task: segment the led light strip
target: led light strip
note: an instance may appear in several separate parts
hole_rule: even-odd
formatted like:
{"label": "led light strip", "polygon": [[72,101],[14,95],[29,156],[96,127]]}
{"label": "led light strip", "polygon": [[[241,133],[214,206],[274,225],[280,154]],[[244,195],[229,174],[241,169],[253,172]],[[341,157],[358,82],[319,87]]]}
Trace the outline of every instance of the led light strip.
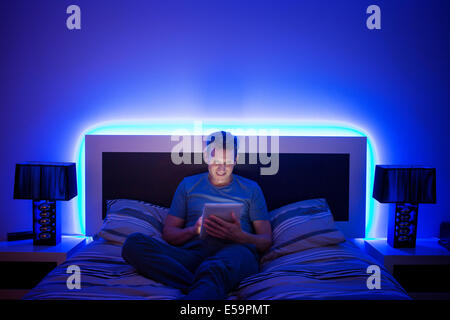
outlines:
{"label": "led light strip", "polygon": [[[242,131],[254,132],[266,131],[270,134],[271,130],[276,130],[280,136],[310,136],[353,137],[367,137],[366,210],[366,224],[365,237],[375,237],[379,234],[375,210],[374,201],[371,195],[372,191],[376,159],[376,149],[374,143],[366,132],[348,123],[312,120],[290,120],[278,121],[258,120],[238,121],[230,119],[208,119],[199,123],[204,134],[219,130],[226,130],[239,135]],[[77,200],[73,205],[73,218],[70,233],[85,235],[85,135],[171,135],[175,130],[184,129],[198,135],[199,121],[184,119],[155,119],[149,120],[137,119],[132,120],[109,121],[98,123],[86,129],[80,136],[76,145],[74,158],[77,165],[78,195]]]}

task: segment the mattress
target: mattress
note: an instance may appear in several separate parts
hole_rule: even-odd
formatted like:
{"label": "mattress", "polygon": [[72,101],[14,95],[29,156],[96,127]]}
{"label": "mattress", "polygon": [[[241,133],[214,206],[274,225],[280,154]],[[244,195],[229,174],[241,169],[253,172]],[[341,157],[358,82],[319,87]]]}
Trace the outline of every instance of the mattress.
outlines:
{"label": "mattress", "polygon": [[[367,289],[367,279],[371,274],[367,274],[367,267],[377,263],[350,243],[346,242],[341,244],[310,249],[280,257],[262,265],[259,273],[244,279],[236,289],[228,296],[229,300],[240,299],[263,300],[276,299],[410,299],[405,291],[387,271],[381,267],[381,289]],[[131,299],[135,300],[146,299],[166,300],[179,298],[183,295],[179,290],[167,286],[137,274],[133,267],[127,264],[121,257],[121,246],[100,238],[90,243],[52,271],[34,288],[25,295],[24,299]],[[71,274],[66,273],[69,265],[77,265],[81,271],[81,289],[69,289],[66,282]]]}

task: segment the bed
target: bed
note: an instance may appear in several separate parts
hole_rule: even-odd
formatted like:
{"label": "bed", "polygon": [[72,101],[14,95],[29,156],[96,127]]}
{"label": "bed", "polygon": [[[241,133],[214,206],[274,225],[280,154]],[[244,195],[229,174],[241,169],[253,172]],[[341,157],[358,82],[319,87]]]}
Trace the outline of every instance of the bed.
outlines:
{"label": "bed", "polygon": [[[364,237],[365,230],[366,168],[366,139],[362,137],[297,137],[285,136],[269,141],[268,151],[276,142],[279,153],[277,174],[261,175],[261,168],[272,166],[268,161],[251,161],[254,150],[250,148],[252,137],[242,135],[241,140],[250,150],[240,150],[241,163],[236,166],[235,173],[257,181],[265,196],[274,232],[274,245],[261,259],[260,272],[243,280],[227,298],[232,300],[291,299],[410,299],[405,291],[389,273],[380,265],[380,289],[368,289],[369,276],[368,267],[378,263],[345,239]],[[176,143],[170,136],[128,136],[86,135],[86,233],[95,239],[47,275],[24,299],[175,299],[183,296],[180,291],[139,275],[121,258],[121,244],[129,233],[139,231],[161,239],[162,225],[176,187],[183,177],[206,171],[206,163],[195,163],[196,152],[194,148],[190,163],[175,164],[170,155]],[[68,278],[66,271],[69,265],[78,265],[81,271],[81,290],[68,289],[66,282]],[[275,161],[273,151],[271,161]]]}

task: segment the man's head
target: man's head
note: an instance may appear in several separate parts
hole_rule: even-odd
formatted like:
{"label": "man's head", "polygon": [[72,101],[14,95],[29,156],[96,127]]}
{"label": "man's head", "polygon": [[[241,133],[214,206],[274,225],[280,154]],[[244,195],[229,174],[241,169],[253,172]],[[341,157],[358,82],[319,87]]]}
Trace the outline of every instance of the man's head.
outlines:
{"label": "man's head", "polygon": [[231,180],[231,176],[237,159],[238,151],[238,139],[230,133],[225,131],[218,131],[209,135],[206,140],[205,159],[208,164],[208,169],[211,182],[216,185],[228,184]]}

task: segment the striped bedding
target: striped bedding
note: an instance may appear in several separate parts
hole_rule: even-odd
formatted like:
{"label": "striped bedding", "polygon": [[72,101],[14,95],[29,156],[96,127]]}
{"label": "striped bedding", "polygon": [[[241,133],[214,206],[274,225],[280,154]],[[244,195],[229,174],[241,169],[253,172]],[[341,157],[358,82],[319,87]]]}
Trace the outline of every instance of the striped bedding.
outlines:
{"label": "striped bedding", "polygon": [[[340,244],[309,249],[299,252],[288,254],[262,264],[260,273],[244,279],[236,290],[230,294],[229,299],[408,299],[407,295],[394,279],[382,268],[381,289],[369,290],[365,284],[369,275],[365,272],[368,265],[375,264],[373,260],[347,242]],[[174,299],[181,296],[181,291],[138,275],[121,257],[121,245],[104,239],[99,238],[86,246],[52,271],[33,289],[23,299]],[[66,284],[69,275],[66,271],[69,265],[78,265],[81,270],[81,288],[69,290]]]}
{"label": "striped bedding", "polygon": [[169,209],[141,201],[125,199],[107,200],[107,215],[104,221],[101,229],[98,234],[102,238],[115,243],[122,244],[129,234],[136,232],[142,233],[162,241],[162,236],[161,234],[165,218],[169,211]]}
{"label": "striped bedding", "polygon": [[381,274],[380,289],[368,289],[367,280],[371,274],[367,273],[368,266],[377,264],[374,259],[365,254],[351,243],[345,242],[340,244],[313,248],[282,256],[272,261],[262,264],[260,272],[243,280],[240,284],[236,293],[236,299],[301,299],[340,300],[376,300],[380,299],[387,300],[410,299],[404,290],[392,276],[380,265]]}
{"label": "striped bedding", "polygon": [[[90,243],[52,271],[33,289],[23,299],[108,299],[131,299],[135,300],[146,299],[174,299],[180,295],[179,290],[165,286],[152,280],[141,276],[134,271],[134,268],[127,264],[121,257],[121,249],[122,245],[100,238]],[[78,265],[81,271],[81,288],[69,290],[67,287],[66,282],[70,274],[66,273],[67,267],[71,265]]]}

